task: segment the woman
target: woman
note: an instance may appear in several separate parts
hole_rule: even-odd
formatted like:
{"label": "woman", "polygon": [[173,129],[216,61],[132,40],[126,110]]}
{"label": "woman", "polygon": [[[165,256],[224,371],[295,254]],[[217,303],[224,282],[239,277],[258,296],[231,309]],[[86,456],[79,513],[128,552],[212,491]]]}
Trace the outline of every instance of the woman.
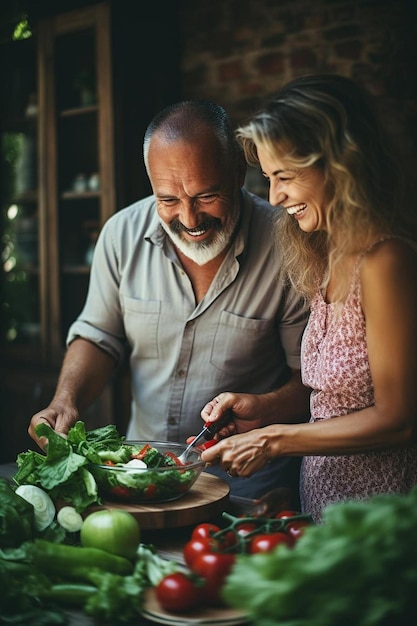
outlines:
{"label": "woman", "polygon": [[223,439],[202,454],[206,462],[218,462],[233,475],[247,476],[273,458],[281,456],[303,456],[300,490],[303,510],[319,522],[326,504],[342,500],[366,498],[378,493],[406,493],[417,481],[417,449],[415,441],[417,408],[417,261],[414,225],[407,224],[404,198],[400,197],[399,177],[395,161],[382,136],[375,112],[364,92],[349,79],[331,74],[297,78],[282,89],[237,134],[249,163],[259,165],[270,186],[269,199],[273,205],[282,205],[284,211],[277,225],[278,241],[285,260],[285,268],[292,283],[309,301],[312,313],[302,341],[302,373],[304,385],[311,387],[311,421],[303,424],[278,424],[279,417],[262,419],[262,397],[242,394],[221,394],[205,407],[202,414],[204,419],[216,419],[228,408],[232,408],[237,418],[233,427],[220,431],[223,436],[243,432]]}

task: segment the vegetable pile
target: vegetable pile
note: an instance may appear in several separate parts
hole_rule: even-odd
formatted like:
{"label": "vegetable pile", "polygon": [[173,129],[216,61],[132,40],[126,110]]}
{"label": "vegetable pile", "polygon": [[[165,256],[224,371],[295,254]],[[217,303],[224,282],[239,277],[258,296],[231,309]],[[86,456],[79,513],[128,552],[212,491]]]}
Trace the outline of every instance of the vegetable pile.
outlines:
{"label": "vegetable pile", "polygon": [[357,626],[410,626],[417,623],[417,607],[415,596],[417,585],[417,487],[408,495],[378,495],[368,501],[340,503],[327,506],[323,523],[308,529],[292,549],[283,544],[269,553],[237,556],[235,564],[223,587],[222,595],[228,605],[244,610],[257,626],[334,626],[338,624],[353,624]]}
{"label": "vegetable pile", "polygon": [[126,444],[113,424],[87,431],[83,422],[79,421],[69,430],[67,438],[58,435],[46,424],[39,424],[36,428],[37,435],[48,438],[47,455],[34,451],[30,451],[19,454],[17,458],[18,471],[13,478],[17,485],[33,485],[47,492],[53,501],[69,502],[80,513],[92,504],[101,504],[101,493],[114,499],[129,501],[145,500],[150,501],[172,499],[179,496],[186,491],[195,480],[201,468],[181,464],[173,453],[162,453],[148,444],[139,446]]}
{"label": "vegetable pile", "polygon": [[[82,523],[80,533],[69,533],[58,522],[56,516],[42,531],[35,521],[35,506],[21,497],[4,478],[0,480],[0,623],[18,626],[58,626],[69,622],[64,608],[78,608],[101,624],[115,626],[127,624],[139,616],[145,589],[158,583],[161,577],[178,569],[180,565],[160,558],[153,547],[139,543],[140,531],[137,521],[130,513],[122,511],[96,511],[87,516]],[[73,535],[81,539],[81,546],[79,540],[73,543]],[[67,541],[71,534],[71,544]]]}

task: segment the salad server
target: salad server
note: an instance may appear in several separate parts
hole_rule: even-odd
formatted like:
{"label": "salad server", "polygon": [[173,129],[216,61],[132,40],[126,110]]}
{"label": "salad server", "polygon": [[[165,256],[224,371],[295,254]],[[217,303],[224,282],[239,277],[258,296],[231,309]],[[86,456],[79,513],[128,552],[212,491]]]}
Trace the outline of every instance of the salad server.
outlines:
{"label": "salad server", "polygon": [[182,453],[178,458],[181,463],[185,464],[187,461],[188,455],[192,448],[196,446],[201,439],[209,440],[213,438],[216,433],[224,426],[229,423],[232,419],[232,412],[229,408],[220,418],[214,421],[210,421],[206,422],[199,434],[195,436]]}

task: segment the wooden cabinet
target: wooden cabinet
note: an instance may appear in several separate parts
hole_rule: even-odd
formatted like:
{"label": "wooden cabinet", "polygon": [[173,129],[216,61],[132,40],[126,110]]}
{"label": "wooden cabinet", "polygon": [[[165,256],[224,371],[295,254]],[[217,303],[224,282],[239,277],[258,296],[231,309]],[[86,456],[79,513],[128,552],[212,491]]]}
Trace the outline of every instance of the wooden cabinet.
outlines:
{"label": "wooden cabinet", "polygon": [[[26,433],[30,417],[49,403],[54,391],[65,348],[66,330],[82,309],[88,285],[91,256],[98,230],[109,216],[120,208],[151,193],[141,154],[143,135],[149,120],[165,105],[180,99],[180,41],[177,3],[167,0],[160,3],[132,3],[128,0],[67,0],[64,4],[50,0],[27,3],[32,36],[0,43],[0,87],[1,182],[0,205],[2,240],[0,366],[0,461],[14,460],[19,452],[35,445]],[[128,371],[122,369],[117,379],[82,418],[93,428],[113,420],[124,433],[130,410]],[[11,11],[10,3],[0,3],[0,24],[7,23],[3,16]]]}
{"label": "wooden cabinet", "polygon": [[41,138],[39,172],[41,189],[44,193],[41,203],[43,214],[45,253],[48,260],[44,309],[49,315],[44,316],[47,357],[54,364],[61,363],[66,335],[70,324],[81,310],[87,290],[92,249],[99,230],[107,218],[116,210],[115,199],[114,138],[109,8],[107,4],[98,4],[81,10],[43,20],[39,24],[39,101]]}
{"label": "wooden cabinet", "polygon": [[[71,12],[38,20],[33,36],[21,41],[13,41],[2,47],[2,60],[12,60],[13,73],[8,74],[8,63],[2,64],[2,83],[11,86],[1,105],[2,120],[1,133],[2,195],[1,204],[3,249],[2,276],[2,309],[0,373],[1,415],[0,435],[2,448],[1,461],[15,460],[16,454],[30,443],[26,431],[31,415],[45,406],[51,399],[64,352],[67,329],[81,310],[86,296],[92,252],[99,229],[116,208],[115,166],[110,9],[108,3],[99,3]],[[97,403],[96,412],[101,425],[112,418],[111,389]],[[90,413],[94,424],[94,408]]]}

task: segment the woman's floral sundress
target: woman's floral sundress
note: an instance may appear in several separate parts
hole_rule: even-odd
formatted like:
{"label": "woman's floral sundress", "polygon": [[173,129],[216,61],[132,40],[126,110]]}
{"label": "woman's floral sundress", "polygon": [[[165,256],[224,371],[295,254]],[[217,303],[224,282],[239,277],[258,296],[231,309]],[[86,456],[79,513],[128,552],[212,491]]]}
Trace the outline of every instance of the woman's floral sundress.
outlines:
{"label": "woman's floral sundress", "polygon": [[[311,401],[311,421],[329,419],[363,409],[374,404],[374,393],[367,352],[365,320],[362,312],[358,261],[354,271],[351,288],[343,307],[337,314],[335,304],[326,302],[319,292],[312,301],[310,318],[302,340],[302,375],[304,384],[312,388]],[[417,446],[404,449],[396,449],[342,456],[305,456],[302,462],[300,491],[303,511],[310,513],[316,522],[321,521],[322,511],[327,504],[350,499],[365,499],[378,493],[406,493],[417,481]]]}

